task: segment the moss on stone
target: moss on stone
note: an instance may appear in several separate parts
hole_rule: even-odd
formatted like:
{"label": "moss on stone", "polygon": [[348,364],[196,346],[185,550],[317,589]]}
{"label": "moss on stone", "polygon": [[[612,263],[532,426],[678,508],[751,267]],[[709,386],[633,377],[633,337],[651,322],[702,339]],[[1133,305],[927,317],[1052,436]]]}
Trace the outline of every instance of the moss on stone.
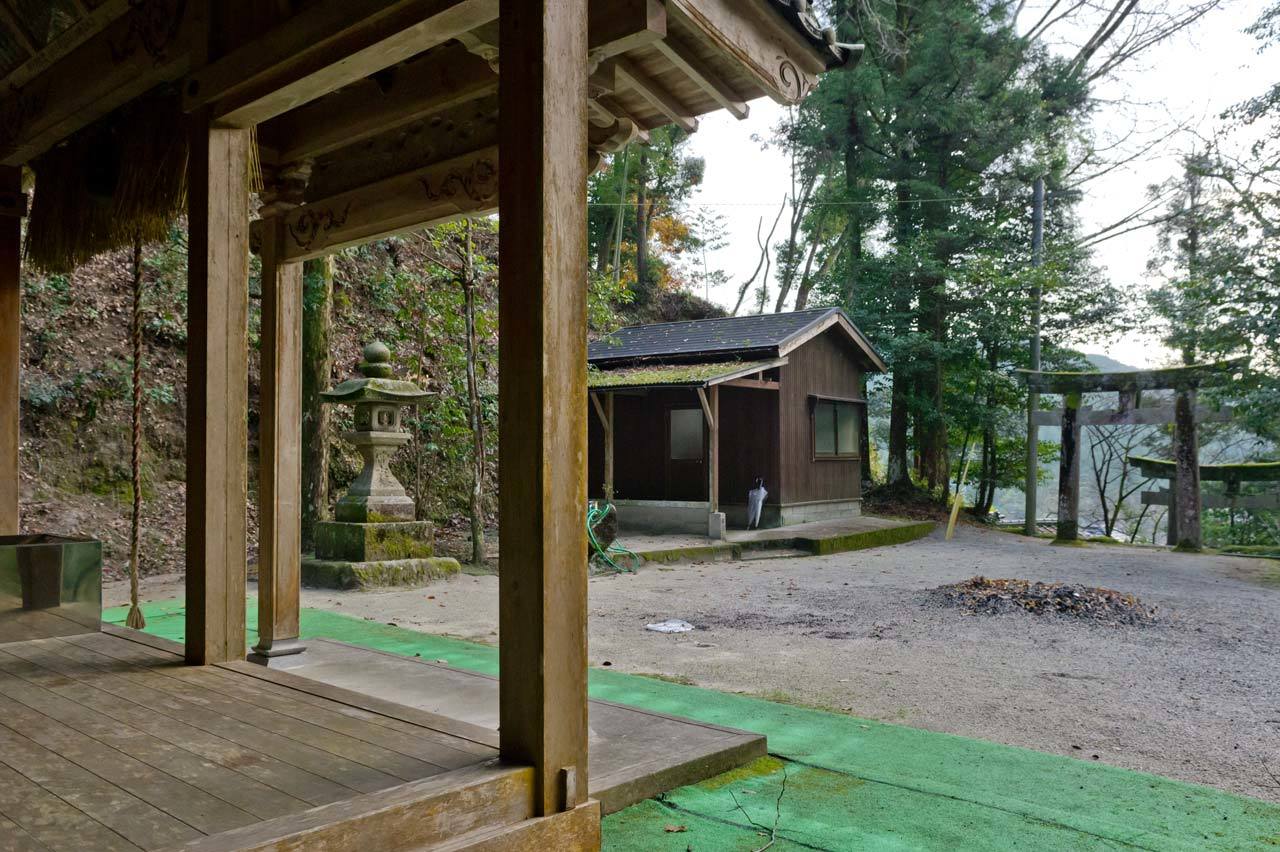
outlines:
{"label": "moss on stone", "polygon": [[432,524],[425,522],[409,522],[368,524],[341,522],[323,522],[316,525],[316,554],[319,558],[357,562],[366,562],[411,559],[424,559],[434,556],[433,531]]}
{"label": "moss on stone", "polygon": [[826,555],[884,546],[889,546],[906,543],[920,539],[932,533],[936,526],[934,522],[921,522],[905,525],[858,532],[825,538],[796,538],[793,545],[796,549],[807,550],[815,555]]}
{"label": "moss on stone", "polygon": [[741,558],[743,545],[725,543],[720,544],[693,546],[664,550],[640,552],[636,554],[647,562],[666,564],[681,562],[704,561],[731,561]]}
{"label": "moss on stone", "polygon": [[304,558],[302,565],[302,582],[308,586],[348,590],[374,588],[416,586],[457,575],[461,570],[460,564],[452,558],[432,557],[433,558],[361,562],[349,562]]}

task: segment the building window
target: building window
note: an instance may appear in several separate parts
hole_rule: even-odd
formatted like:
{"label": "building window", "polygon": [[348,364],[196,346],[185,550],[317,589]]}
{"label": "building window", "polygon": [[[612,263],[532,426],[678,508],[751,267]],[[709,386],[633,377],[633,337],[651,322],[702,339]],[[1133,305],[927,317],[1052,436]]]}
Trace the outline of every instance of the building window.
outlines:
{"label": "building window", "polygon": [[814,457],[819,458],[856,458],[859,452],[857,404],[853,402],[815,398],[812,402],[813,435]]}
{"label": "building window", "polygon": [[670,409],[670,459],[674,461],[701,461],[703,457],[703,412],[700,408]]}

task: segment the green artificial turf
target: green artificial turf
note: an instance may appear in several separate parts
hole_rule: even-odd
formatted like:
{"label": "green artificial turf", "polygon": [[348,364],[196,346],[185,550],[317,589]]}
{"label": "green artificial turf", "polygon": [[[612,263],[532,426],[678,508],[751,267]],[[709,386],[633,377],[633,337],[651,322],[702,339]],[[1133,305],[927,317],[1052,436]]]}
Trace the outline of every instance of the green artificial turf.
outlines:
{"label": "green artificial turf", "polygon": [[[767,735],[771,758],[700,784],[682,788],[605,818],[605,848],[617,852],[714,852],[758,849],[768,842],[777,823],[775,850],[1017,850],[1147,849],[1152,850],[1280,850],[1280,806],[1219,791],[1101,764],[695,687],[602,669],[591,669],[589,683],[591,697],[716,724],[748,729]],[[302,636],[329,638],[386,651],[444,661],[458,668],[497,674],[497,649],[317,610],[302,611]],[[181,641],[184,626],[181,601],[144,605],[150,633]],[[125,608],[105,612],[105,620],[123,624]],[[248,614],[252,645],[257,605],[251,601]]]}

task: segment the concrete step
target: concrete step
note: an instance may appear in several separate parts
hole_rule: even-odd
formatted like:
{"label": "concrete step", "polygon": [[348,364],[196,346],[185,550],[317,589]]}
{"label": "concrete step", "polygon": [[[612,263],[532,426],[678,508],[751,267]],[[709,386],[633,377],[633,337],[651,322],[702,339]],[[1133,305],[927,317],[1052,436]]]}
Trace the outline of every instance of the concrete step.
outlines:
{"label": "concrete step", "polygon": [[809,551],[792,548],[771,548],[767,549],[754,549],[744,550],[740,557],[740,561],[756,561],[772,559],[797,558],[812,556],[813,554]]}

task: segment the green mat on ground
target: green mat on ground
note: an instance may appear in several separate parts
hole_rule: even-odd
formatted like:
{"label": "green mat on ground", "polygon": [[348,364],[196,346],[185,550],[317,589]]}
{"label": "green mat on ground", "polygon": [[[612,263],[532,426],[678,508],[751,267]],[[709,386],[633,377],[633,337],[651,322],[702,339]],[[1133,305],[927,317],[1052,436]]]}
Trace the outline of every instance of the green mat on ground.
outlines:
{"label": "green mat on ground", "polygon": [[[679,789],[605,818],[605,849],[632,852],[701,852],[760,849],[777,830],[773,850],[1037,849],[1280,850],[1280,806],[1186,783],[1085,761],[593,668],[589,679],[590,697],[765,734],[773,757],[708,782]],[[303,637],[324,637],[382,650],[444,661],[459,668],[497,674],[497,649],[318,610],[302,611]],[[150,633],[181,641],[184,625],[181,601],[144,605]],[[105,612],[107,621],[123,624],[125,608]],[[257,603],[251,602],[248,616],[252,645]]]}

